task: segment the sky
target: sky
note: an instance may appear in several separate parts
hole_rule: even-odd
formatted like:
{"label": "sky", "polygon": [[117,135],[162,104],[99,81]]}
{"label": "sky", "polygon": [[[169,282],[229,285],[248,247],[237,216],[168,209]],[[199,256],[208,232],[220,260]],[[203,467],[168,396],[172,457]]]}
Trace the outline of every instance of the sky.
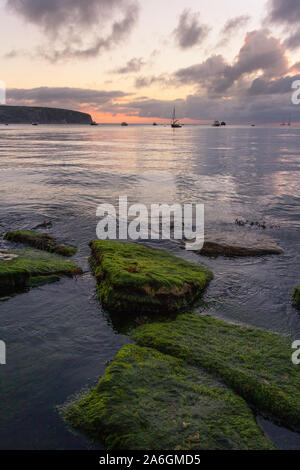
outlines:
{"label": "sky", "polygon": [[287,120],[291,117],[294,122],[300,122],[300,107],[291,103],[292,83],[300,78],[300,0],[253,0],[247,2],[236,0],[114,0],[0,0],[0,79],[7,85],[7,105],[49,106],[74,109],[90,113],[97,122],[165,122],[169,120],[175,104],[177,116],[185,122],[205,123],[217,119],[233,123],[273,123]]}

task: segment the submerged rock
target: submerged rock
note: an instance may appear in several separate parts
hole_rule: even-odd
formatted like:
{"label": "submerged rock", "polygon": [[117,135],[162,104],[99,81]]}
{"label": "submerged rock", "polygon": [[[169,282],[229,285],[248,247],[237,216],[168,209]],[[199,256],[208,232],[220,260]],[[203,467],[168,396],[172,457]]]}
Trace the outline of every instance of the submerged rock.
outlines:
{"label": "submerged rock", "polygon": [[82,270],[72,262],[67,261],[62,257],[49,253],[45,253],[32,249],[25,250],[15,250],[7,252],[2,250],[0,253],[0,295],[5,295],[23,290],[27,288],[53,281],[58,279],[62,276],[67,276],[72,277],[78,274],[82,274]]}
{"label": "submerged rock", "polygon": [[232,449],[237,450],[270,450],[274,447],[264,436],[247,404],[230,389],[202,370],[187,364],[182,360],[166,355],[154,350],[134,345],[125,345],[108,368],[96,388],[76,402],[65,407],[64,416],[72,426],[86,433],[94,439],[104,438],[106,450],[203,450],[207,449],[220,450]]}
{"label": "submerged rock", "polygon": [[9,241],[19,243],[25,244],[35,248],[57,254],[63,256],[67,257],[71,257],[75,255],[77,251],[76,248],[63,245],[59,244],[56,239],[47,234],[42,234],[32,231],[13,231],[7,233],[4,238]]}
{"label": "submerged rock", "polygon": [[203,292],[205,288],[212,278],[212,273],[203,267],[195,265],[164,251],[151,249],[138,244],[106,241],[95,241],[90,244],[92,252],[90,260],[96,279],[99,301],[109,310],[123,314],[130,313],[136,314],[173,312],[194,302]]}
{"label": "submerged rock", "polygon": [[296,287],[293,297],[293,299],[298,306],[300,307],[300,286],[299,286],[297,287]]}
{"label": "submerged rock", "polygon": [[45,221],[35,227],[33,230],[39,229],[42,228],[51,228],[53,225],[51,221]]}
{"label": "submerged rock", "polygon": [[222,233],[216,233],[208,234],[205,238],[205,242],[202,250],[196,252],[201,255],[216,257],[220,256],[239,257],[245,257],[281,254],[284,252],[282,248],[278,246],[276,242],[270,237],[258,233],[240,232],[227,232]]}
{"label": "submerged rock", "polygon": [[166,323],[156,323],[138,327],[132,334],[134,340],[141,346],[154,348],[163,353],[172,355],[183,359],[190,364],[199,367],[212,373],[231,387],[238,394],[255,407],[264,415],[270,416],[289,428],[300,430],[300,369],[292,364],[291,356],[292,352],[291,343],[288,339],[266,331],[228,324],[224,322],[207,316],[189,315],[181,315],[174,321]]}

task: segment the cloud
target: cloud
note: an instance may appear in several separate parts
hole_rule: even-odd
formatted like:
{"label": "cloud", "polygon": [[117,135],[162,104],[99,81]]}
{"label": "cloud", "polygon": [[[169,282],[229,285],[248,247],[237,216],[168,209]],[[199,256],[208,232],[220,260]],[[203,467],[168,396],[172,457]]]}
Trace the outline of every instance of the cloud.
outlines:
{"label": "cloud", "polygon": [[181,83],[190,84],[195,84],[203,87],[208,89],[213,88],[215,89],[217,81],[221,78],[224,79],[226,72],[229,67],[222,55],[213,55],[202,63],[179,69],[175,74],[175,78],[179,80]]}
{"label": "cloud", "polygon": [[268,7],[269,12],[268,15],[268,20],[273,23],[277,23],[282,24],[282,23],[295,24],[299,23],[300,19],[300,4],[298,0],[270,0]]}
{"label": "cloud", "polygon": [[288,67],[288,61],[285,50],[280,41],[280,40],[272,36],[266,30],[252,31],[246,35],[245,43],[239,53],[236,64],[234,66],[238,76],[246,73],[250,73],[259,70],[263,71],[267,76],[278,76],[286,72]]}
{"label": "cloud", "polygon": [[292,34],[285,40],[284,44],[287,48],[292,50],[296,49],[300,47],[300,28],[297,30]]}
{"label": "cloud", "polygon": [[282,77],[281,78],[269,81],[263,78],[256,78],[252,83],[248,91],[249,95],[259,96],[260,95],[270,95],[285,94],[289,93],[291,96],[292,90],[292,83],[296,80],[300,80],[300,75],[296,75],[292,76]]}
{"label": "cloud", "polygon": [[111,16],[112,11],[127,4],[122,0],[46,0],[7,0],[6,5],[8,9],[17,14],[29,22],[37,25],[44,29],[46,33],[60,33],[61,28],[68,26],[84,27],[98,24],[101,16],[106,19]]}
{"label": "cloud", "polygon": [[113,102],[114,100],[122,98],[129,95],[121,91],[107,91],[88,89],[65,87],[38,87],[40,88],[26,89],[7,89],[7,104],[12,105],[43,106],[64,107],[77,109],[83,107],[95,108]]}
{"label": "cloud", "polygon": [[190,9],[185,9],[180,16],[179,21],[177,28],[173,32],[175,36],[176,42],[181,49],[187,49],[199,44],[203,42],[206,38],[209,32],[210,28],[206,25],[200,23],[199,18],[199,13],[192,13]]}
{"label": "cloud", "polygon": [[145,62],[142,58],[134,58],[130,60],[129,60],[126,65],[115,70],[115,73],[122,74],[126,74],[130,73],[139,72],[146,63]]}
{"label": "cloud", "polygon": [[297,49],[300,45],[300,29],[299,25],[300,21],[300,4],[299,0],[269,0],[268,7],[268,14],[266,20],[267,23],[272,24],[278,24],[284,26],[288,36],[284,43],[286,47],[292,50]]}
{"label": "cloud", "polygon": [[234,124],[254,122],[259,123],[276,123],[280,121],[283,115],[289,116],[291,114],[294,121],[300,122],[300,107],[291,105],[290,92],[287,94],[277,94],[265,96],[260,95],[256,96],[238,96],[225,99],[211,98],[197,94],[189,95],[184,99],[170,100],[164,100],[148,99],[132,101],[122,105],[116,104],[111,107],[109,105],[105,108],[109,112],[119,113],[138,118],[164,119],[169,120],[175,103],[176,107],[176,114],[181,119],[185,118],[195,120],[212,121],[216,119],[222,120]]}
{"label": "cloud", "polygon": [[[137,21],[139,9],[137,2],[133,0],[51,0],[44,1],[38,0],[7,0],[6,6],[9,11],[21,17],[28,23],[34,24],[42,30],[47,42],[37,49],[37,55],[53,62],[64,59],[73,58],[85,58],[94,57],[104,50],[108,50],[119,43],[128,36]],[[100,36],[99,31],[104,31]]]}
{"label": "cloud", "polygon": [[247,15],[241,15],[228,20],[225,24],[220,34],[221,38],[220,41],[220,45],[227,41],[239,30],[245,27],[249,22],[251,18]]}
{"label": "cloud", "polygon": [[233,64],[227,63],[221,54],[212,56],[202,63],[185,68],[179,69],[175,74],[176,79],[183,83],[189,83],[197,85],[200,88],[204,88],[212,94],[226,94],[231,87],[239,80],[256,73],[261,73],[267,78],[275,78],[285,74],[288,70],[288,60],[286,56],[285,51],[279,40],[271,36],[267,30],[259,30],[247,33],[244,44],[240,50]]}
{"label": "cloud", "polygon": [[138,88],[147,88],[156,83],[160,84],[163,86],[167,86],[169,83],[170,77],[164,74],[160,74],[162,75],[154,76],[156,75],[150,76],[142,76],[138,77],[135,81],[135,87]]}

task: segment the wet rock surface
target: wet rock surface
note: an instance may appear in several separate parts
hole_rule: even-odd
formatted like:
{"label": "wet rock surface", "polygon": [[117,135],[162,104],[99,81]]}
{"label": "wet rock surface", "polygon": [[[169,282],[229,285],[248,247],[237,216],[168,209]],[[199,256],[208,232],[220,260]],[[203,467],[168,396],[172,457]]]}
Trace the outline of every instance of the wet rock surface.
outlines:
{"label": "wet rock surface", "polygon": [[284,251],[272,238],[267,235],[255,232],[237,231],[239,232],[223,232],[225,233],[211,232],[206,234],[203,249],[196,252],[199,254],[204,256],[219,257],[217,256],[240,257],[245,257],[269,255],[279,255],[284,253]]}

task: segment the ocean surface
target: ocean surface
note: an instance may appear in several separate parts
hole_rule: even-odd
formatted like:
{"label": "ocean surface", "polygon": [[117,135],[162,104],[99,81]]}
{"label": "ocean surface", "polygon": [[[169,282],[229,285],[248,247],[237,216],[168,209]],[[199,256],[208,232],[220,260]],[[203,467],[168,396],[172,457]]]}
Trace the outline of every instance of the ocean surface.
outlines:
{"label": "ocean surface", "polygon": [[[67,427],[59,415],[58,407],[81,391],[96,384],[117,351],[129,340],[124,330],[99,305],[95,293],[95,285],[87,260],[89,253],[88,242],[96,238],[96,207],[102,203],[116,204],[119,196],[128,196],[129,203],[142,203],[148,206],[153,203],[205,203],[206,230],[233,231],[242,238],[245,231],[262,232],[272,237],[285,251],[284,255],[242,259],[208,259],[183,251],[173,242],[153,242],[149,245],[166,249],[197,263],[202,263],[214,271],[215,277],[197,310],[229,321],[266,328],[300,340],[300,313],[292,304],[291,298],[295,286],[299,284],[300,242],[300,128],[260,127],[228,127],[223,129],[200,126],[187,126],[176,130],[163,126],[97,126],[12,126],[0,126],[0,248],[11,246],[1,238],[8,230],[24,228],[31,229],[45,220],[53,223],[51,231],[60,241],[77,245],[80,249],[74,260],[86,271],[83,276],[73,280],[67,279],[0,301],[0,339],[7,343],[7,366],[0,366],[0,449],[75,449],[102,448]],[[258,416],[259,423],[279,448],[300,449],[300,435],[284,430]],[[267,228],[235,226],[236,218],[265,224]]]}

